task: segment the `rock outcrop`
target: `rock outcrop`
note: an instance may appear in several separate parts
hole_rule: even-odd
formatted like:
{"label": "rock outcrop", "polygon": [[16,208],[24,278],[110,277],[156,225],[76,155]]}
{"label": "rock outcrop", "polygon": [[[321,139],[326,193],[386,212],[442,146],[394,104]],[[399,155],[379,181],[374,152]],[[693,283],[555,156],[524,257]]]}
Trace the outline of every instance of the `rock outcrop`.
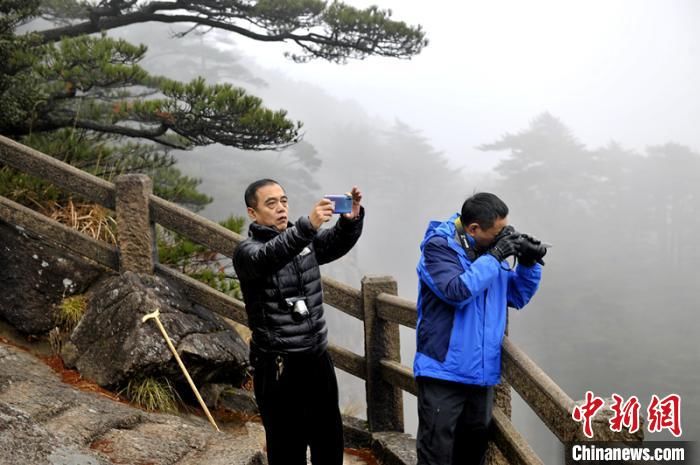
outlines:
{"label": "rock outcrop", "polygon": [[62,249],[50,245],[46,242],[22,229],[0,221],[0,317],[25,334],[35,335],[44,334],[55,327],[55,309],[65,297],[83,292],[104,273],[102,268],[87,261],[79,259]]}
{"label": "rock outcrop", "polygon": [[[117,386],[129,379],[140,376],[165,376],[172,380],[184,382],[184,377],[155,322],[151,321],[141,322],[144,315],[159,308],[161,321],[189,372],[197,385],[216,382],[240,386],[245,377],[248,354],[248,347],[235,330],[217,315],[186,299],[176,285],[160,277],[127,272],[120,275],[107,276],[87,292],[88,306],[85,314],[65,345],[62,354],[67,366],[77,368],[82,375],[105,387]],[[180,392],[189,392],[188,386]]]}
{"label": "rock outcrop", "polygon": [[190,465],[200,464],[217,465],[260,465],[264,463],[264,431],[259,423],[244,423],[228,426],[220,425],[224,432],[216,433],[205,419],[191,415],[183,416],[149,413],[115,401],[97,392],[84,392],[62,382],[57,374],[34,356],[18,348],[0,343],[0,465],[30,464],[35,465],[103,465],[118,463],[163,465],[167,464]]}

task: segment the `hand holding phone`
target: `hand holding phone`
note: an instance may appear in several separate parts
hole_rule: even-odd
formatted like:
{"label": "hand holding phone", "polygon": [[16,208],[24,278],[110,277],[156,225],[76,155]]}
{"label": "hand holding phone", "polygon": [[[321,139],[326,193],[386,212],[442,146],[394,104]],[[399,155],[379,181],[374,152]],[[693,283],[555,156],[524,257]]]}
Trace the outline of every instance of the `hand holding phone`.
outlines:
{"label": "hand holding phone", "polygon": [[324,198],[329,199],[333,204],[333,213],[337,214],[341,214],[350,213],[352,210],[352,196],[345,194],[338,195],[325,195]]}

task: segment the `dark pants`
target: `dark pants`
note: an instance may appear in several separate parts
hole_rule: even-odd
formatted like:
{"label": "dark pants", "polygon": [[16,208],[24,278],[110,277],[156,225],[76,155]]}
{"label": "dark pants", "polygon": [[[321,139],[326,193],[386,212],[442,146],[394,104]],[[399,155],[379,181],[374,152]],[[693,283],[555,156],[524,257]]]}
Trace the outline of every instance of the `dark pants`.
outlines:
{"label": "dark pants", "polygon": [[[311,448],[311,460],[314,465],[343,465],[343,431],[339,405],[337,382],[333,365],[328,353],[324,351],[321,355],[302,355],[286,354],[281,356],[257,355],[253,356],[255,396],[266,432],[267,452],[269,465],[306,465],[307,447]],[[281,375],[279,364],[280,359],[282,366]]]}
{"label": "dark pants", "polygon": [[423,377],[416,378],[418,389],[418,408],[419,422],[417,438],[417,447],[418,465],[483,465],[488,444],[494,394],[493,387],[476,386]]}

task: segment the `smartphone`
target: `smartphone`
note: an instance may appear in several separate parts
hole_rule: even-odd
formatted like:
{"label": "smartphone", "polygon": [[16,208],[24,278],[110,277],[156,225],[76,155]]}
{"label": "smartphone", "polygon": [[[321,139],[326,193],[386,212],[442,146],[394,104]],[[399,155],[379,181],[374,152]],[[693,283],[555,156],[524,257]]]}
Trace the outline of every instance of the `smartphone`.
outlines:
{"label": "smartphone", "polygon": [[333,213],[341,214],[348,213],[352,212],[352,197],[346,194],[340,195],[325,195],[324,197],[332,201],[333,203]]}

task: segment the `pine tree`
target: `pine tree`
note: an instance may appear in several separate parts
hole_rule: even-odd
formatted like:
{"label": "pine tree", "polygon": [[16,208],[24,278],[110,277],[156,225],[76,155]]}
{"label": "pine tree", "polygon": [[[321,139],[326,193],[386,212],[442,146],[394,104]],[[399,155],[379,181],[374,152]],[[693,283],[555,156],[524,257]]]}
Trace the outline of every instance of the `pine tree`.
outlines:
{"label": "pine tree", "polygon": [[[301,123],[289,120],[284,110],[265,109],[260,99],[231,84],[210,84],[200,77],[185,83],[147,73],[139,64],[148,48],[107,36],[107,30],[147,21],[187,23],[192,26],[180,36],[201,28],[216,28],[265,42],[293,41],[301,51],[288,57],[301,62],[319,58],[339,63],[372,55],[407,58],[417,54],[427,43],[421,28],[390,20],[391,12],[373,7],[361,10],[336,2],[302,0],[137,2],[133,0],[0,0],[0,127],[1,133],[109,180],[121,173],[140,172],[153,176],[156,194],[197,209],[211,200],[196,190],[198,180],[182,175],[177,169],[170,151],[217,143],[245,150],[280,149],[299,142]],[[3,167],[0,171],[4,194],[32,194],[37,201],[61,195],[53,190]],[[38,17],[51,21],[57,27],[29,33],[16,33],[18,27]]]}

